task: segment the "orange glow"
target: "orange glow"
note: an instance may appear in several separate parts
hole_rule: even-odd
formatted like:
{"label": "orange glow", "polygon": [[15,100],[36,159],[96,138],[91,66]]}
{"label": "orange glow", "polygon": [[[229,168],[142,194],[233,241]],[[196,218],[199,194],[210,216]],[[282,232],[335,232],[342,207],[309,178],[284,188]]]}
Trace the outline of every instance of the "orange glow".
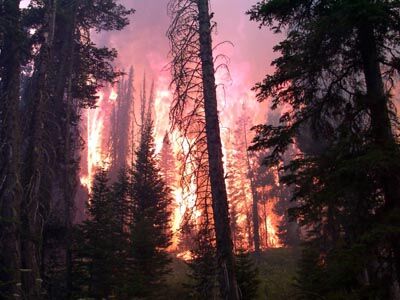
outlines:
{"label": "orange glow", "polygon": [[189,260],[193,259],[193,256],[191,252],[192,251],[187,250],[177,254],[176,257],[183,260],[187,261],[191,261]]}
{"label": "orange glow", "polygon": [[267,205],[267,215],[264,221],[265,223],[265,228],[267,228],[267,246],[270,248],[277,248],[282,247],[282,243],[279,238],[278,235],[277,229],[282,218],[282,217],[276,215],[273,209],[273,208],[276,203],[278,199],[275,198],[270,200]]}
{"label": "orange glow", "polygon": [[[225,105],[221,107],[221,134],[223,142],[224,165],[227,178],[228,199],[231,204],[235,202],[235,209],[237,213],[236,223],[241,236],[240,240],[236,241],[236,247],[252,250],[252,242],[251,211],[253,198],[250,180],[248,176],[248,169],[243,142],[243,136],[234,136],[234,132],[243,116],[249,116],[249,123],[246,129],[248,143],[253,138],[250,126],[259,123],[263,117],[260,113],[259,103],[255,102],[253,93],[241,93],[237,91],[236,99],[229,101],[224,101]],[[201,210],[196,209],[196,180],[190,175],[194,171],[192,165],[187,161],[183,161],[181,157],[186,155],[188,160],[196,160],[188,154],[192,142],[189,137],[184,137],[178,130],[169,133],[173,154],[176,163],[174,173],[175,177],[171,185],[173,199],[171,225],[173,236],[169,251],[177,253],[177,257],[188,261],[193,257],[189,249],[180,247],[180,231],[187,211],[191,211],[191,220],[195,225],[200,223],[202,217]],[[114,88],[99,91],[98,96],[97,108],[85,110],[83,116],[85,127],[85,136],[86,148],[83,155],[80,178],[81,184],[86,187],[90,194],[93,178],[97,168],[101,167],[108,169],[111,163],[108,141],[111,127],[110,116],[113,108],[118,99],[118,95]],[[154,108],[152,113],[154,120],[154,137],[156,154],[159,155],[161,151],[165,134],[170,128],[169,110],[173,95],[169,89],[168,78],[161,77],[157,82],[154,93]],[[259,204],[261,249],[280,247],[282,246],[277,233],[280,219],[274,212],[274,206],[277,199],[266,199],[262,198]],[[266,203],[266,216],[262,214],[262,203]],[[277,172],[275,176],[275,184],[279,185]],[[135,134],[136,145],[140,135]],[[219,96],[222,100],[224,96],[219,90]],[[183,185],[182,174],[187,182]],[[263,188],[266,192],[271,187],[267,186]],[[234,180],[229,181],[230,176],[234,176]],[[131,157],[126,158],[130,161]]]}
{"label": "orange glow", "polygon": [[114,102],[115,101],[117,100],[118,96],[118,95],[114,89],[115,88],[112,88],[110,93],[109,100]]}
{"label": "orange glow", "polygon": [[110,160],[106,146],[107,129],[110,127],[108,123],[108,116],[110,111],[110,106],[117,98],[116,92],[112,89],[108,99],[106,99],[104,91],[99,91],[97,95],[98,97],[97,104],[95,109],[86,109],[83,114],[83,116],[86,120],[85,136],[84,136],[86,147],[86,156],[84,160],[87,164],[81,168],[80,181],[83,186],[86,187],[89,193],[91,192],[92,182],[97,168],[109,168]]}

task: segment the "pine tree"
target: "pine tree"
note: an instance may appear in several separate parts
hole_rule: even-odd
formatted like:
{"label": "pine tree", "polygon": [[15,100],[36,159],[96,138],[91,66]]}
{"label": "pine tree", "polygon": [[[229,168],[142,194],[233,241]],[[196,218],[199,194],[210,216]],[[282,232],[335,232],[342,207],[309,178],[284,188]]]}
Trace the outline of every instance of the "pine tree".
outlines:
{"label": "pine tree", "polygon": [[239,250],[238,254],[236,254],[236,265],[238,285],[240,290],[241,300],[251,300],[257,298],[258,288],[260,283],[258,270],[249,253],[242,250]]}
{"label": "pine tree", "polygon": [[[400,295],[399,283],[400,275],[400,176],[400,151],[396,135],[398,119],[392,108],[392,96],[398,77],[400,58],[394,41],[400,38],[396,25],[400,22],[399,4],[391,1],[348,0],[344,1],[291,1],[272,0],[258,2],[249,13],[252,19],[272,28],[277,33],[287,29],[287,36],[275,48],[281,55],[273,61],[276,71],[256,86],[260,102],[270,98],[273,108],[286,106],[278,125],[269,124],[257,126],[257,135],[253,149],[271,149],[265,161],[268,165],[279,164],[288,147],[308,131],[313,141],[322,141],[322,151],[304,151],[284,167],[286,173],[282,181],[295,187],[293,200],[299,205],[290,211],[309,229],[308,245],[318,252],[314,261],[315,267],[308,270],[321,269],[330,280],[323,290],[319,284],[302,284],[306,291],[328,299],[351,299],[369,287],[380,287],[370,297],[378,299],[397,299]],[[357,265],[356,272],[349,272],[346,264],[339,262],[344,259]]]}
{"label": "pine tree", "polygon": [[[241,126],[233,131],[232,151],[228,151],[227,162],[227,168],[228,172],[227,181],[228,195],[230,207],[230,218],[232,234],[235,249],[248,248],[252,248],[254,244],[252,220],[251,202],[249,200],[254,199],[252,197],[248,199],[247,195],[252,195],[251,183],[249,185],[247,156],[245,143],[243,141],[243,135]],[[240,215],[245,216],[240,224],[238,221]]]}
{"label": "pine tree", "polygon": [[192,282],[186,286],[188,288],[190,299],[217,299],[219,294],[218,287],[218,270],[215,245],[213,247],[214,241],[212,229],[203,226],[196,235],[196,240],[194,244],[194,247],[191,251],[192,257],[188,264],[190,270],[188,274]]}
{"label": "pine tree", "polygon": [[160,288],[163,286],[165,277],[170,271],[169,265],[171,260],[166,250],[171,243],[170,218],[170,213],[169,208],[171,201],[170,190],[166,185],[160,174],[155,155],[153,136],[153,125],[151,119],[148,117],[141,133],[141,141],[136,156],[136,161],[132,171],[131,194],[133,204],[132,223],[130,227],[131,241],[131,257],[134,267],[132,281],[131,295],[139,297],[151,297],[160,292]]}
{"label": "pine tree", "polygon": [[110,172],[111,178],[118,176],[118,170],[126,167],[129,150],[129,146],[130,112],[134,109],[133,105],[134,99],[134,87],[133,89],[134,81],[134,72],[133,67],[131,67],[127,78],[122,78],[118,84],[118,96],[112,112],[111,119],[110,150],[112,159],[112,163]]}
{"label": "pine tree", "polygon": [[89,219],[82,224],[77,226],[75,234],[74,249],[74,268],[75,290],[76,296],[82,297],[107,298],[112,296],[119,295],[123,292],[125,283],[124,279],[128,263],[127,259],[129,249],[128,236],[125,230],[126,210],[125,202],[127,191],[126,177],[122,173],[120,177],[120,181],[114,185],[112,190],[108,185],[108,175],[105,170],[101,169],[95,175],[92,191],[88,205]]}

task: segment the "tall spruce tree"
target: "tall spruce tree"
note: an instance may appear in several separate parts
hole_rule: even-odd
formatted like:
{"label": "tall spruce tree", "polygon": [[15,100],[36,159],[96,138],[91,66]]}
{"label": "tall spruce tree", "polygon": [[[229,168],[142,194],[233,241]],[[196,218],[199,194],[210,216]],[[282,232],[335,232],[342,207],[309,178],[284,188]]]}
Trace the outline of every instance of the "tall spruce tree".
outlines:
{"label": "tall spruce tree", "polygon": [[101,169],[95,175],[92,191],[88,205],[89,219],[82,224],[77,226],[75,233],[73,259],[74,257],[74,297],[93,297],[97,299],[108,298],[112,296],[117,297],[123,297],[127,287],[125,276],[129,267],[128,257],[129,251],[129,237],[126,231],[128,212],[128,206],[126,201],[128,190],[128,184],[126,175],[122,172],[119,177],[119,181],[110,188],[108,182],[108,175],[105,170]]}
{"label": "tall spruce tree", "polygon": [[141,139],[139,147],[136,153],[136,160],[131,175],[132,223],[130,227],[131,241],[131,256],[134,267],[132,281],[131,295],[138,297],[155,297],[161,292],[160,288],[164,286],[165,275],[170,272],[169,264],[171,260],[166,250],[170,245],[172,236],[170,226],[170,212],[169,207],[171,203],[170,189],[166,185],[158,167],[155,153],[153,135],[153,125],[150,116],[147,116],[141,135]]}
{"label": "tall spruce tree", "polygon": [[285,39],[274,48],[281,55],[272,63],[277,70],[256,86],[259,100],[271,99],[273,109],[286,104],[289,109],[282,114],[279,125],[257,125],[257,135],[253,149],[271,148],[271,153],[266,159],[267,164],[278,163],[289,146],[306,130],[311,130],[313,140],[324,141],[323,151],[307,151],[293,160],[284,168],[289,172],[284,181],[295,186],[294,198],[300,206],[290,211],[310,230],[308,247],[313,248],[318,254],[307,260],[307,270],[316,270],[325,276],[323,280],[316,280],[302,285],[305,299],[318,299],[323,296],[327,299],[363,299],[367,296],[374,299],[398,299],[400,295],[399,283],[400,265],[400,175],[400,153],[396,136],[397,118],[392,108],[394,86],[398,81],[399,61],[400,57],[397,48],[399,38],[400,4],[396,1],[351,0],[341,1],[293,1],[272,0],[259,2],[249,13],[252,19],[272,28],[277,33],[286,32]]}

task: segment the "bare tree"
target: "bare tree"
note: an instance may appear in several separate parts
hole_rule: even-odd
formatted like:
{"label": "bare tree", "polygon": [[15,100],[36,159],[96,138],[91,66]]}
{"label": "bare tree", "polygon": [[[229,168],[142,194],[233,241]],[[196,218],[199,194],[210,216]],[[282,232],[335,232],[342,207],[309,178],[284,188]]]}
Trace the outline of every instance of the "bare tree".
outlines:
{"label": "bare tree", "polygon": [[194,117],[199,116],[198,113],[204,110],[204,126],[206,139],[208,162],[208,175],[211,187],[212,201],[219,271],[219,280],[222,297],[226,299],[239,299],[238,289],[236,281],[232,239],[229,218],[229,212],[222,157],[222,148],[218,115],[213,50],[211,34],[214,27],[211,23],[211,18],[208,0],[172,0],[169,5],[169,11],[172,17],[172,22],[168,34],[171,44],[173,85],[175,88],[174,101],[171,113],[173,124],[186,134],[189,129],[188,125]]}

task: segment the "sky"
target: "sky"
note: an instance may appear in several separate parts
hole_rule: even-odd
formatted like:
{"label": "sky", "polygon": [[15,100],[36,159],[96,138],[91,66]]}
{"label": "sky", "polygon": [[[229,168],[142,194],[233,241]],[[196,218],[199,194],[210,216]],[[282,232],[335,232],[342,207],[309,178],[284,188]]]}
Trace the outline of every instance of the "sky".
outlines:
{"label": "sky", "polygon": [[[221,47],[219,51],[228,56],[230,60],[229,67],[232,81],[224,81],[224,99],[219,99],[219,107],[223,123],[232,123],[241,109],[243,102],[249,109],[254,118],[253,124],[265,122],[268,108],[260,107],[250,89],[267,74],[272,72],[271,62],[276,55],[272,50],[274,45],[279,42],[279,38],[266,28],[260,29],[257,23],[250,21],[246,13],[258,0],[211,0],[211,9],[214,13],[214,19],[217,23],[217,29],[213,38],[215,44],[224,41],[228,41],[233,44]],[[130,66],[134,66],[136,77],[137,88],[145,72],[148,81],[154,80],[158,89],[166,89],[169,83],[169,72],[166,67],[170,59],[168,55],[169,51],[169,45],[166,34],[171,19],[167,13],[167,5],[170,0],[119,0],[128,8],[133,8],[137,11],[130,19],[130,24],[122,31],[103,32],[93,37],[98,45],[116,48],[120,54],[115,64],[119,69],[128,70]],[[22,0],[21,6],[26,6],[30,0]]]}
{"label": "sky", "polygon": [[[256,102],[254,94],[251,90],[255,83],[263,79],[266,74],[272,72],[271,61],[277,55],[273,53],[273,46],[279,41],[279,37],[273,34],[266,28],[260,29],[257,23],[250,21],[246,13],[258,0],[211,0],[211,9],[214,13],[214,19],[217,23],[217,29],[213,38],[215,44],[228,40],[233,46],[227,44],[219,49],[219,53],[226,54],[230,58],[229,68],[231,76],[231,81],[224,81],[224,96],[219,98],[219,106],[222,123],[222,127],[230,127],[230,124],[234,124],[237,116],[241,112],[243,102],[253,116],[252,125],[265,122],[268,109]],[[135,68],[137,82],[136,87],[145,72],[147,80],[154,80],[158,89],[166,89],[169,83],[169,72],[166,67],[169,61],[169,45],[166,34],[170,22],[170,18],[167,13],[167,5],[170,0],[120,0],[126,7],[136,9],[135,13],[130,19],[130,25],[120,32],[104,32],[94,38],[99,45],[117,48],[119,55],[117,66],[127,71],[131,65]],[[165,106],[169,102],[165,100]]]}
{"label": "sky", "polygon": [[[143,67],[156,74],[160,73],[160,65],[168,63],[168,56],[169,46],[166,35],[170,20],[167,14],[167,5],[169,0],[120,0],[129,8],[133,8],[137,11],[131,18],[131,24],[121,32],[102,33],[99,39],[99,43],[115,47],[120,53],[120,63],[136,65],[139,69]],[[214,37],[215,43],[223,41],[231,41],[235,47],[229,47],[225,49],[232,62],[232,67],[240,65],[241,71],[252,73],[248,74],[249,80],[255,81],[262,78],[266,71],[271,71],[269,66],[273,55],[272,49],[278,38],[265,28],[259,29],[255,22],[251,22],[245,13],[257,0],[212,0],[211,9],[215,14],[215,20],[217,24],[217,32]]]}

